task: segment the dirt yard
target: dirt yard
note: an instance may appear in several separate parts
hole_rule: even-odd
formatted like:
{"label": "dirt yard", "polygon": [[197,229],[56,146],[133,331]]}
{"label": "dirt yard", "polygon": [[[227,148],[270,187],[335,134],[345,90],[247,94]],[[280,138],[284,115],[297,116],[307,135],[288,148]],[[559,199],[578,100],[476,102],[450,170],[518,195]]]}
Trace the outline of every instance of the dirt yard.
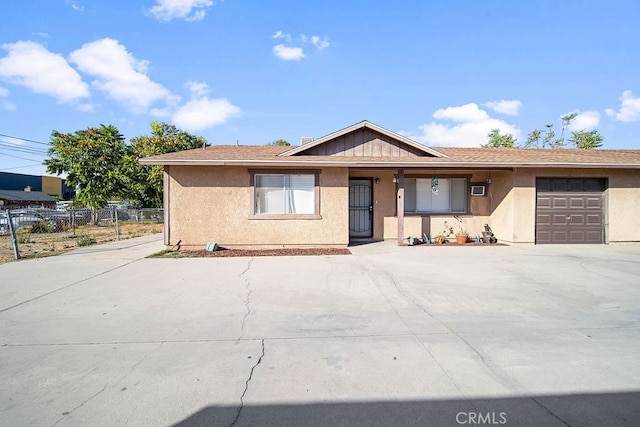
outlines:
{"label": "dirt yard", "polygon": [[[54,233],[34,233],[28,228],[18,229],[16,235],[21,259],[36,258],[61,254],[77,247],[103,243],[117,240],[115,226],[91,226],[76,227],[75,236],[71,230]],[[120,240],[143,236],[163,232],[162,224],[151,223],[121,222],[119,228]],[[11,239],[10,235],[1,235],[0,240],[0,263],[15,261]]]}

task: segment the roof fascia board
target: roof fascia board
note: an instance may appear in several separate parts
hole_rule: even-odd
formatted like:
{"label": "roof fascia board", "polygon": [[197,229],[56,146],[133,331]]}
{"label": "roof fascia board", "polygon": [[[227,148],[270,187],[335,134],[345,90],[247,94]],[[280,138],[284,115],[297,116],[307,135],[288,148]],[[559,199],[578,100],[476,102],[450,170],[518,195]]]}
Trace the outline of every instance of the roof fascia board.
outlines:
{"label": "roof fascia board", "polygon": [[448,158],[448,156],[442,153],[418,143],[408,138],[369,122],[365,120],[348,127],[335,132],[308,143],[296,147],[279,154],[278,156],[291,156],[305,151],[311,148],[359,129],[366,128],[372,129],[389,137],[400,141],[435,157]]}
{"label": "roof fascia board", "polygon": [[564,162],[553,163],[545,162],[454,162],[450,161],[438,162],[398,162],[322,160],[323,161],[291,160],[287,159],[279,160],[189,160],[176,159],[161,161],[154,161],[150,158],[139,160],[142,165],[171,165],[194,166],[262,166],[285,167],[295,166],[314,167],[355,167],[378,168],[425,168],[429,169],[436,168],[484,168],[501,167],[512,168],[516,167],[523,168],[603,168],[626,169],[640,169],[640,163],[610,163],[598,162],[586,163]]}

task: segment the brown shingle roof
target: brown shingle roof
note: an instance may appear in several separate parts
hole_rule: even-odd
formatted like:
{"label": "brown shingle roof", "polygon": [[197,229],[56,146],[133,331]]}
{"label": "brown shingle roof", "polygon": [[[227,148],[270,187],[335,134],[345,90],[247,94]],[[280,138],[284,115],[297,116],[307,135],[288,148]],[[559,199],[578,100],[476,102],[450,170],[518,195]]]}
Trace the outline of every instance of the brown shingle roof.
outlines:
{"label": "brown shingle roof", "polygon": [[280,146],[245,146],[220,145],[154,156],[141,159],[142,164],[238,165],[257,166],[262,165],[277,166],[302,165],[306,166],[371,167],[381,166],[416,167],[428,165],[432,167],[533,167],[537,166],[608,167],[623,167],[640,168],[640,150],[599,150],[563,149],[486,148],[437,148],[438,152],[445,154],[448,158],[427,156],[411,157],[372,157],[350,156],[277,156],[291,148]]}

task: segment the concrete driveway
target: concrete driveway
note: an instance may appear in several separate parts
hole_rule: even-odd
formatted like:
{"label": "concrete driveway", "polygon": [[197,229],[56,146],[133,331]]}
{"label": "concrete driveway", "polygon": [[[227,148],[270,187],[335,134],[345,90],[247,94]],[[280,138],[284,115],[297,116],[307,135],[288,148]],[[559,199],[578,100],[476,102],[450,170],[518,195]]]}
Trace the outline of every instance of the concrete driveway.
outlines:
{"label": "concrete driveway", "polygon": [[398,247],[389,242],[354,247],[352,256],[189,259],[144,259],[163,247],[158,235],[77,250],[61,256],[0,265],[0,426],[155,426],[170,425],[235,426],[411,425],[606,426],[640,424],[640,246],[434,247]]}

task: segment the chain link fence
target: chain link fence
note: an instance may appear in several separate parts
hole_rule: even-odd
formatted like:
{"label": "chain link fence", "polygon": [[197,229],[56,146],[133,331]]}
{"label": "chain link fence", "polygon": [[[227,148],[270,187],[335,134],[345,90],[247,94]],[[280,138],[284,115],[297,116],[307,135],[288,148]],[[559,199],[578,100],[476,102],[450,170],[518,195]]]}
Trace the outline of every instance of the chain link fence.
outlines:
{"label": "chain link fence", "polygon": [[0,263],[22,258],[31,258],[57,254],[81,246],[162,232],[163,228],[163,209],[129,209],[109,208],[96,210],[92,209],[77,209],[61,210],[37,208],[0,210]]}

